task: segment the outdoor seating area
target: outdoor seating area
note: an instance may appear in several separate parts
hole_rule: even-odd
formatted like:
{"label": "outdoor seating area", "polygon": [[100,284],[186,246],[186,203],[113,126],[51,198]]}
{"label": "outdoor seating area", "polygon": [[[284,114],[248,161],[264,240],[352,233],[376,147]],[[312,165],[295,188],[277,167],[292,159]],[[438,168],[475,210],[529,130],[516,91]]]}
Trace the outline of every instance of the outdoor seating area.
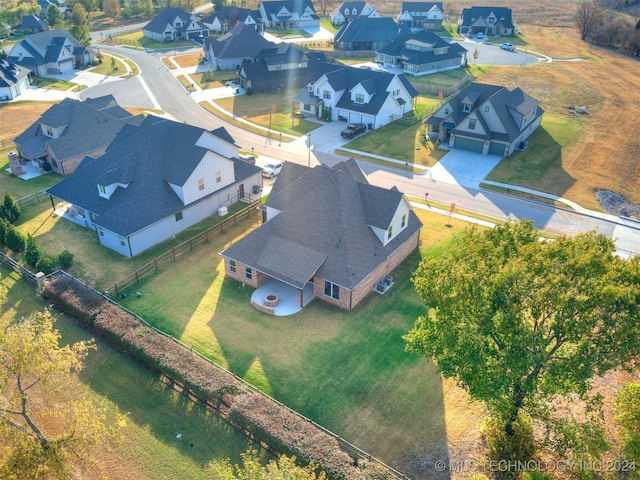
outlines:
{"label": "outdoor seating area", "polygon": [[251,302],[254,307],[262,312],[277,316],[287,316],[297,313],[314,298],[312,283],[308,283],[305,287],[303,293],[304,305],[300,307],[300,290],[292,286],[271,278],[270,280],[254,291],[251,298]]}

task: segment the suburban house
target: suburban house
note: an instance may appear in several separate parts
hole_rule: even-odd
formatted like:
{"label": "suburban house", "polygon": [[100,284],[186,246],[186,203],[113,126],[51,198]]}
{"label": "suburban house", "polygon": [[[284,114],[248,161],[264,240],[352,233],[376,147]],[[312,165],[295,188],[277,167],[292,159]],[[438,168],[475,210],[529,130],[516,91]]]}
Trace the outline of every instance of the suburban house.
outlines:
{"label": "suburban house", "polygon": [[209,37],[209,30],[193,15],[180,8],[168,8],[163,10],[143,28],[143,35],[147,38],[160,42],[169,42],[182,39],[191,40]]}
{"label": "suburban house", "polygon": [[232,29],[236,24],[243,23],[246,25],[251,26],[261,34],[264,28],[260,18],[260,14],[259,10],[252,10],[233,6],[228,7],[224,7],[210,15],[202,19],[201,23],[208,28],[211,32],[220,33],[225,33]]}
{"label": "suburban house", "polygon": [[35,15],[26,15],[21,17],[21,26],[20,28],[23,33],[33,33],[42,32],[48,29],[47,23],[39,17]]}
{"label": "suburban house", "polygon": [[365,50],[378,50],[389,44],[395,37],[401,33],[409,33],[410,29],[403,24],[399,25],[391,18],[379,18],[358,17],[352,21],[343,25],[334,36],[334,48],[338,50],[352,51]]}
{"label": "suburban house", "polygon": [[402,68],[403,72],[408,75],[417,76],[459,68],[465,63],[467,50],[458,42],[449,43],[431,31],[421,30],[414,33],[398,35],[391,43],[376,52],[376,62],[386,67]]}
{"label": "suburban house", "polygon": [[515,151],[526,147],[526,140],[540,125],[543,113],[538,101],[518,88],[510,90],[502,86],[472,83],[447,101],[430,117],[424,122],[428,126],[427,135],[431,140],[446,144],[451,148],[456,148],[480,153],[507,157]]}
{"label": "suburban house", "polygon": [[12,100],[19,96],[23,92],[30,88],[29,79],[30,70],[24,67],[12,63],[6,60],[0,59],[0,101]]}
{"label": "suburban house", "polygon": [[404,75],[366,68],[336,65],[334,69],[322,74],[313,81],[293,98],[301,114],[334,121],[341,120],[351,123],[365,123],[371,129],[379,128],[400,118],[406,113],[413,110],[413,101],[419,94]]}
{"label": "suburban house", "polygon": [[93,60],[93,52],[81,44],[68,32],[62,28],[28,35],[14,46],[6,59],[10,62],[27,68],[37,75],[56,74],[68,72],[74,69],[90,65]]}
{"label": "suburban house", "polygon": [[[355,161],[351,159],[331,167],[321,165],[311,168],[286,162],[263,208],[263,224],[220,254],[225,258],[225,275],[257,289],[271,279],[280,282],[298,291],[299,306],[303,307],[316,297],[347,310],[353,309],[418,246],[419,233],[422,226],[405,195],[394,188],[386,189],[369,184]],[[262,305],[254,301],[255,307],[265,311]]]}
{"label": "suburban house", "polygon": [[39,17],[43,19],[47,18],[46,17],[47,11],[50,6],[53,5],[58,8],[63,16],[67,14],[67,9],[64,0],[37,0],[37,4],[40,6]]}
{"label": "suburban house", "polygon": [[330,12],[331,23],[335,26],[338,26],[350,22],[359,17],[380,18],[380,16],[373,6],[364,1],[348,1],[341,4],[341,5]]}
{"label": "suburban house", "polygon": [[313,4],[311,0],[272,0],[272,1],[262,1],[259,8],[262,21],[266,27],[285,30],[301,28],[319,28],[319,18],[315,11]]}
{"label": "suburban house", "polygon": [[253,59],[257,52],[265,48],[272,47],[274,44],[266,39],[251,26],[241,23],[235,26],[228,32],[217,38],[211,37],[206,37],[203,47],[206,57],[212,69],[217,70],[229,70],[233,69],[238,70],[245,59]]}
{"label": "suburban house", "polygon": [[62,176],[72,174],[86,156],[98,157],[103,153],[124,125],[131,124],[138,125],[144,120],[142,115],[134,116],[119,106],[112,95],[108,95],[83,101],[67,98],[52,106],[32,125],[14,139],[18,152],[23,160],[31,161],[34,166],[46,172],[54,171]]}
{"label": "suburban house", "polygon": [[441,30],[443,18],[443,2],[402,2],[401,11],[397,18],[398,23],[402,23],[407,25],[412,28],[421,28],[427,30]]}
{"label": "suburban house", "polygon": [[509,36],[513,35],[514,26],[512,22],[512,9],[505,7],[493,7],[483,6],[479,7],[475,6],[468,8],[464,8],[459,23],[459,33],[463,35],[474,35],[478,33],[482,33],[486,35],[505,36]]}
{"label": "suburban house", "polygon": [[320,65],[328,65],[326,55],[322,52],[306,51],[294,44],[283,43],[263,49],[256,55],[255,59],[247,59],[241,65],[239,73],[239,84],[249,93],[265,92],[270,91],[274,88],[303,88],[313,77]]}
{"label": "suburban house", "polygon": [[[95,230],[98,243],[130,258],[214,214],[225,214],[228,206],[247,198],[254,185],[262,186],[261,168],[238,158],[238,149],[233,139],[223,127],[211,131],[150,115],[140,125],[126,125],[118,134],[100,158],[87,157],[73,174],[47,190],[57,213],[80,225]],[[54,198],[62,201],[62,205],[55,204]]]}

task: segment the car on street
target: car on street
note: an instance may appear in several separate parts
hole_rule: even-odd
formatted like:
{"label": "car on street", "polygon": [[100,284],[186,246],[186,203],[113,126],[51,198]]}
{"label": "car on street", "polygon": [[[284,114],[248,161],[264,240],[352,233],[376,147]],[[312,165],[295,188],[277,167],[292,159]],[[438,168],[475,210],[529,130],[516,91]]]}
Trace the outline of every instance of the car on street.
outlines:
{"label": "car on street", "polygon": [[509,51],[515,51],[515,47],[510,43],[504,43],[500,45],[500,47],[501,49]]}
{"label": "car on street", "polygon": [[485,37],[483,32],[478,32],[476,35],[477,38],[480,39],[484,39],[484,37]]}
{"label": "car on street", "polygon": [[238,157],[243,160],[249,163],[254,164],[255,164],[255,156],[252,154],[239,154]]}
{"label": "car on street", "polygon": [[283,162],[270,162],[265,164],[262,168],[262,175],[269,178],[273,178],[279,174],[283,166]]}
{"label": "car on street", "polygon": [[362,123],[355,123],[353,124],[348,124],[346,128],[341,131],[341,136],[344,138],[353,138],[357,135],[366,131],[366,125]]}

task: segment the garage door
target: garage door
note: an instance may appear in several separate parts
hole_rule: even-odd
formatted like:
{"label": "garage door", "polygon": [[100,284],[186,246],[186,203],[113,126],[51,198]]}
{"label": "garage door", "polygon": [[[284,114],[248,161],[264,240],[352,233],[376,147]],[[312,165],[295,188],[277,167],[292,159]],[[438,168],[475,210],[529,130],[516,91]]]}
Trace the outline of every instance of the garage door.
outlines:
{"label": "garage door", "polygon": [[361,123],[362,117],[362,115],[357,113],[350,112],[349,117],[349,123]]}
{"label": "garage door", "polygon": [[454,149],[455,148],[466,150],[478,153],[482,153],[483,149],[484,142],[467,138],[461,137],[455,137]]}
{"label": "garage door", "polygon": [[505,149],[506,145],[502,143],[492,142],[490,146],[489,154],[493,155],[504,156],[505,152]]}

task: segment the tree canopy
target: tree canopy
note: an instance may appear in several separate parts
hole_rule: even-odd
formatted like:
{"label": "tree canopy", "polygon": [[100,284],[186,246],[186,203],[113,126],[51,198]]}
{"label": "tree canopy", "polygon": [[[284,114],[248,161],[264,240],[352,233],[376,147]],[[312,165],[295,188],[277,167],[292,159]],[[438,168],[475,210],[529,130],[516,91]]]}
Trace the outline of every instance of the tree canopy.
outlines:
{"label": "tree canopy", "polygon": [[250,451],[241,455],[242,457],[242,465],[232,465],[228,459],[210,463],[207,468],[207,472],[213,475],[217,480],[326,480],[326,475],[322,472],[317,475],[313,466],[309,466],[303,467],[296,464],[295,457],[289,457],[284,455],[275,460],[271,460],[267,465],[263,466],[255,451]]}
{"label": "tree canopy", "polygon": [[640,355],[640,263],[638,259],[625,260],[616,256],[613,241],[593,232],[547,241],[541,240],[530,222],[522,221],[481,231],[474,227],[466,230],[456,247],[444,258],[424,258],[412,278],[415,288],[428,308],[428,313],[418,319],[413,328],[405,337],[406,348],[410,351],[432,357],[444,376],[454,378],[469,392],[472,399],[482,401],[494,416],[502,421],[507,435],[513,435],[513,425],[522,409],[534,418],[543,418],[551,398],[573,394],[585,397],[594,376],[628,364]]}
{"label": "tree canopy", "polygon": [[581,35],[581,39],[584,40],[591,35],[604,20],[606,9],[601,0],[583,0],[578,5],[575,17],[575,21]]}

